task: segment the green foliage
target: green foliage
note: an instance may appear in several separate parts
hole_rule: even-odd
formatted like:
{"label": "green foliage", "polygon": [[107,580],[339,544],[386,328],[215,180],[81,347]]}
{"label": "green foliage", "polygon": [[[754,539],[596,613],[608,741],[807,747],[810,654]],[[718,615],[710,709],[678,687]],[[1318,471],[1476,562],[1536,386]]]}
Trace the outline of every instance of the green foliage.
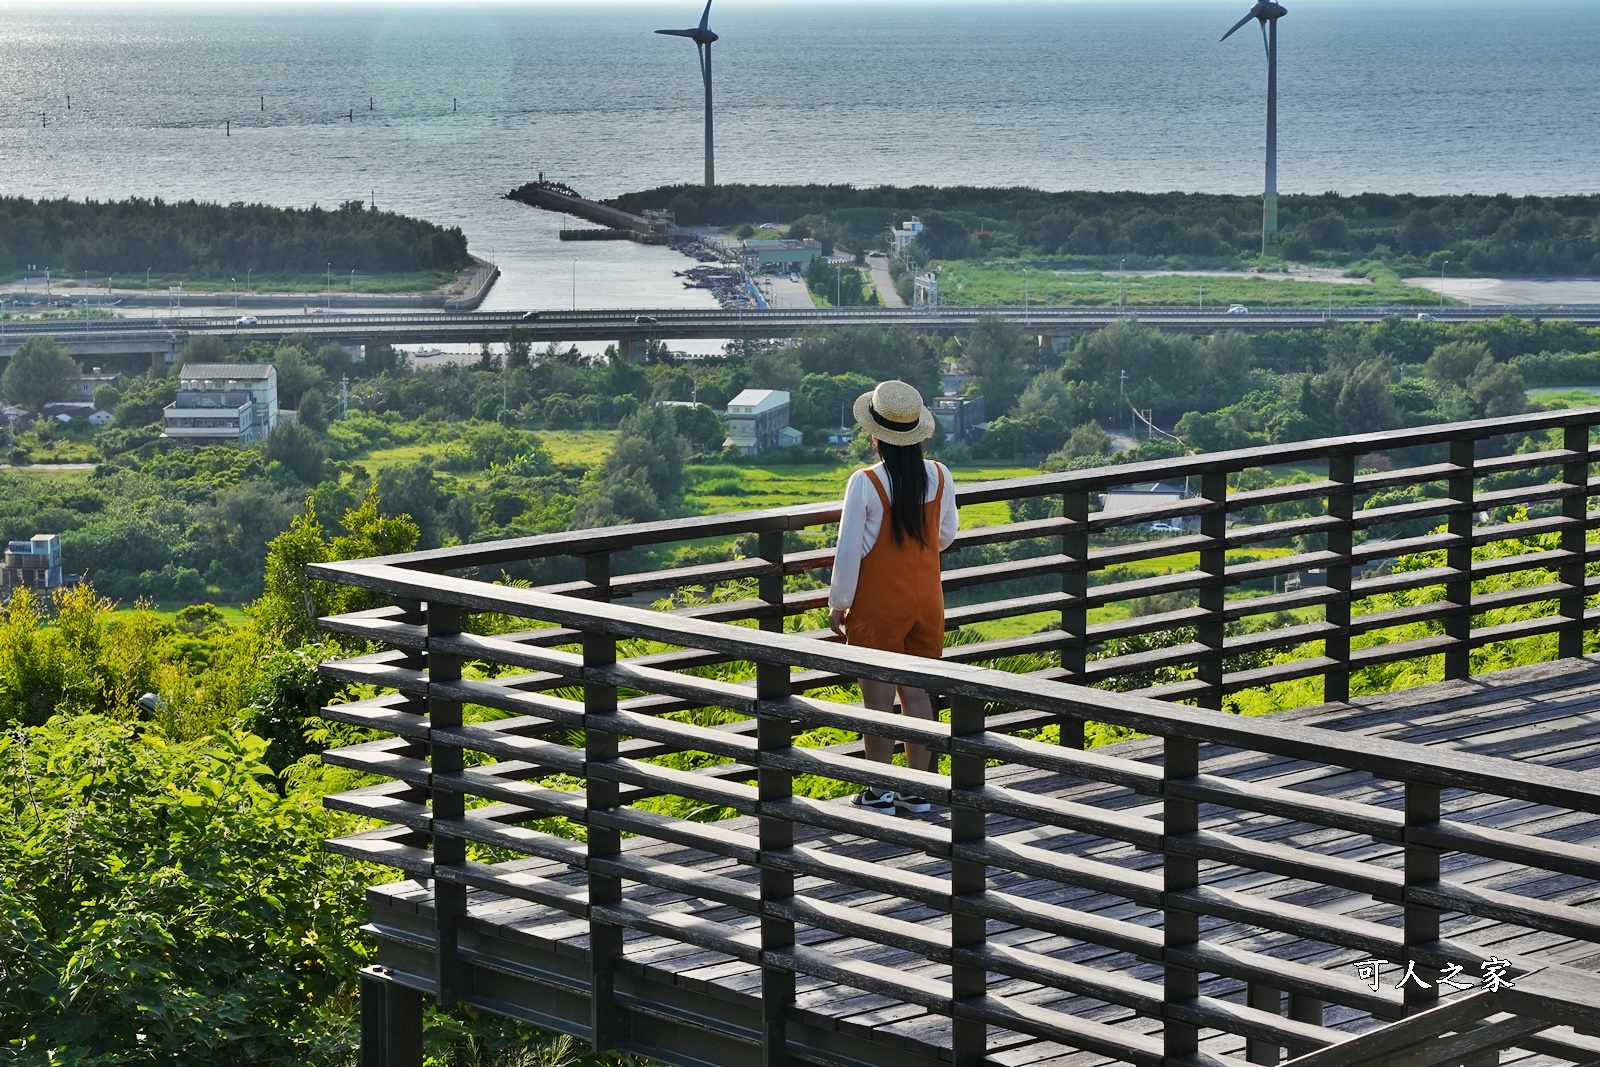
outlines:
{"label": "green foliage", "polygon": [[288,646],[312,643],[316,638],[315,619],[366,607],[368,597],[362,591],[312,579],[305,570],[313,564],[408,552],[416,545],[420,530],[408,517],[386,518],[380,514],[376,489],[343,516],[343,525],[350,535],[328,539],[312,504],[293,520],[289,528],[268,545],[264,593],[251,608],[265,635]]}
{"label": "green foliage", "polygon": [[327,453],[313,431],[295,421],[283,421],[270,435],[264,443],[262,455],[266,461],[279,463],[301,482],[310,485],[322,480]]}
{"label": "green foliage", "polygon": [[129,428],[159,425],[162,420],[163,409],[175,399],[177,390],[177,378],[163,378],[148,374],[133,379],[124,391],[114,412],[113,426]]}
{"label": "green foliage", "polygon": [[223,733],[204,743],[173,744],[142,733],[136,725],[83,713],[0,736],[0,778],[8,784],[0,836],[0,1032],[18,1063],[104,1065],[181,1062],[192,1065],[342,1063],[353,1052],[355,975],[367,952],[359,933],[366,872],[329,855],[320,843],[337,822],[310,793],[279,797],[263,759],[266,742],[246,734]]}
{"label": "green foliage", "polygon": [[469,264],[466,239],[458,228],[445,229],[428,222],[369,209],[360,201],[348,201],[335,210],[274,208],[259,204],[217,204],[139,199],[109,202],[58,200],[37,201],[0,196],[0,271],[18,270],[30,263],[52,263],[61,271],[94,270],[130,275],[147,271],[204,273],[226,280],[230,274],[299,273],[322,275],[329,261],[364,272],[393,273],[442,268],[456,270]]}
{"label": "green foliage", "polygon": [[[919,242],[935,258],[988,257],[1018,251],[1059,261],[1107,262],[1130,256],[1130,263],[1216,265],[1254,262],[1260,249],[1260,198],[1189,193],[1049,192],[1027,188],[794,186],[720,185],[714,188],[680,185],[629,193],[612,201],[622,209],[670,208],[682,225],[730,225],[766,218],[802,222],[807,232],[831,245],[879,247],[893,222],[919,214],[926,228]],[[1329,194],[1280,196],[1279,215],[1284,254],[1294,259],[1338,265],[1367,260],[1437,271],[1436,257],[1447,256],[1477,273],[1552,274],[1600,273],[1600,197],[1421,196],[1367,193],[1350,196]]]}
{"label": "green foliage", "polygon": [[47,337],[33,337],[22,344],[8,360],[4,373],[0,375],[0,394],[8,401],[34,410],[46,403],[68,399],[72,394],[82,371],[66,350]]}

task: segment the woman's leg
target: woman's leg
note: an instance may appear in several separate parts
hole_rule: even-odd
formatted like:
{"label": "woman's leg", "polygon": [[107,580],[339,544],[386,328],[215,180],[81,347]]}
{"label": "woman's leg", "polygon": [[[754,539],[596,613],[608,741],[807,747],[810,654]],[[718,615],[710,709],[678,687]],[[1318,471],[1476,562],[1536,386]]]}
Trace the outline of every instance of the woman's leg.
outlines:
{"label": "woman's leg", "polygon": [[[925,690],[902,686],[899,691],[903,713],[909,716],[921,719],[932,720],[936,717],[929,694]],[[908,742],[906,743],[907,765],[910,769],[922,770],[934,770],[934,754],[924,745]]]}
{"label": "woman's leg", "polygon": [[[891,683],[861,679],[860,683],[865,709],[891,713],[894,709],[894,700],[895,688]],[[885,737],[863,735],[865,753],[868,759],[878,762],[887,763],[892,762],[893,741]]]}

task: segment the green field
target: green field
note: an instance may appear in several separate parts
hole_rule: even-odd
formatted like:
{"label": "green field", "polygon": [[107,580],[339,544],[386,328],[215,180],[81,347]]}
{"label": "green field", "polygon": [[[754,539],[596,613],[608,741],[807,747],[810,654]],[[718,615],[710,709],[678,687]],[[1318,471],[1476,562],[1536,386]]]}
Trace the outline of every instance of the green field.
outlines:
{"label": "green field", "polygon": [[[212,604],[221,614],[225,623],[231,627],[242,627],[250,621],[250,616],[243,605],[233,604]],[[155,614],[165,622],[170,623],[174,622],[179,612],[190,605],[179,603],[171,603],[157,602],[152,605]],[[134,610],[135,604],[128,602],[120,602],[115,610],[125,612]]]}
{"label": "green field", "polygon": [[[782,507],[841,499],[845,484],[855,467],[849,464],[773,465],[766,466],[725,463],[694,464],[686,468],[687,483],[686,503],[695,513],[710,514]],[[952,478],[960,484],[1038,475],[1037,468],[961,465],[952,468]],[[978,505],[962,510],[963,526],[991,525],[1007,521],[1010,515],[1004,502]]]}
{"label": "green field", "polygon": [[[315,298],[331,291],[334,297],[352,294],[430,294],[453,282],[457,276],[454,271],[443,270],[376,275],[357,274],[352,282],[350,273],[265,274],[260,272],[237,277],[151,276],[147,291],[144,274],[110,278],[115,295],[131,290],[164,294],[169,287],[181,285],[185,295],[218,294],[252,296],[283,294]],[[54,291],[94,294],[105,294],[107,279],[104,275],[91,276],[86,289],[81,274],[78,278],[58,277],[52,282]],[[20,280],[20,274],[13,278],[0,280]]]}
{"label": "green field", "polygon": [[1060,272],[1016,261],[960,262],[941,263],[941,298],[953,305],[1023,305],[1025,296],[1032,306],[1114,307],[1118,304],[1120,283],[1123,302],[1129,306],[1197,306],[1203,297],[1205,306],[1221,310],[1234,303],[1253,307],[1276,306],[1326,307],[1331,297],[1334,308],[1382,305],[1438,306],[1437,293],[1405,285],[1396,273],[1386,269],[1373,270],[1368,284],[1291,281],[1219,274],[1149,276],[1138,274]]}
{"label": "green field", "polygon": [[1586,387],[1573,387],[1530,389],[1527,393],[1529,400],[1545,409],[1566,408],[1584,408],[1600,406],[1600,386]]}
{"label": "green field", "polygon": [[539,438],[550,453],[553,461],[559,467],[587,468],[599,466],[610,451],[617,433],[613,430],[548,430],[537,433]]}

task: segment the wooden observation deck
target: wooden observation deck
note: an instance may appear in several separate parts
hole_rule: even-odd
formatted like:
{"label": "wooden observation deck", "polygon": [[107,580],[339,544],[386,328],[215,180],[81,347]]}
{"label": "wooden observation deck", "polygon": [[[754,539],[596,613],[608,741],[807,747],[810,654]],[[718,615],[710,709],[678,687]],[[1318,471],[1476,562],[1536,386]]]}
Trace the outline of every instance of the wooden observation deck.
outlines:
{"label": "wooden observation deck", "polygon": [[[1598,610],[1595,409],[1315,442],[962,487],[959,504],[991,522],[964,530],[944,562],[951,629],[1014,619],[1013,636],[953,640],[942,663],[840,646],[796,618],[824,604],[833,504],[598,530],[318,566],[313,576],[367,590],[376,608],[323,620],[353,651],[323,670],[375,694],[324,712],[377,738],[324,756],[382,780],[327,802],[376,822],[331,848],[401,870],[405,879],[369,892],[379,960],[363,979],[363,1065],[420,1065],[422,997],[465,1003],[674,1065],[1220,1065],[1236,1062],[1334,1067],[1597,1063],[1600,1049],[1600,663],[1583,655]],[[943,695],[940,722],[901,721],[844,703],[852,677],[919,686]],[[862,760],[861,732],[913,738],[942,754],[936,774]],[[865,784],[923,794],[936,805],[927,816],[875,814],[837,800]],[[1103,511],[1104,493],[1158,479],[1192,489],[1141,512]],[[736,545],[717,562],[654,570],[668,549]],[[1253,718],[1223,711],[1245,691],[1304,708]],[[497,580],[511,567],[537,567],[534,589]],[[1085,749],[1108,726],[1142,736]]]}

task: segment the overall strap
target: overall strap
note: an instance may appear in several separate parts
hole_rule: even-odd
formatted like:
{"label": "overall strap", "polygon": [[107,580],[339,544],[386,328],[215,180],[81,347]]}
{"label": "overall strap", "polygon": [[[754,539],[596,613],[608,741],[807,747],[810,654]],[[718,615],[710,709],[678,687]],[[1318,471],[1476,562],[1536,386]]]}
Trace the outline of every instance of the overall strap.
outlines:
{"label": "overall strap", "polygon": [[942,496],[945,489],[945,470],[939,463],[935,462],[934,464],[938,481],[936,493],[931,503],[937,505],[942,502]]}
{"label": "overall strap", "polygon": [[866,468],[863,472],[875,487],[885,512],[886,517],[892,507],[889,496],[885,487],[875,471],[871,468]]}

